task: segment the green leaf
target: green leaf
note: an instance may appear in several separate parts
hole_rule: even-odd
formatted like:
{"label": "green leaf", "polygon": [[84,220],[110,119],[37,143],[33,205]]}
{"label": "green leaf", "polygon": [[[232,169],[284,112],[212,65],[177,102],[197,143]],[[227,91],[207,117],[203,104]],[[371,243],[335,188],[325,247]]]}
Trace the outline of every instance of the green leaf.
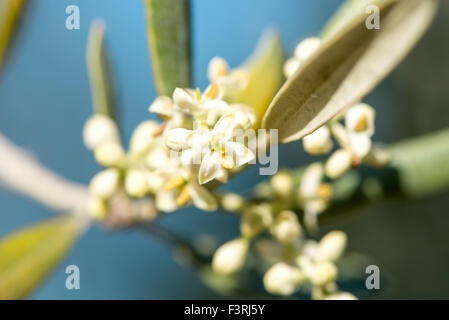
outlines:
{"label": "green leaf", "polygon": [[365,22],[368,15],[363,11],[347,22],[344,27],[338,27],[339,31],[326,39],[321,47],[284,85],[273,100],[264,117],[262,126],[268,129],[278,129],[280,141],[285,143],[299,139],[317,129],[343,110],[358,102],[377,86],[404,58],[420,38],[429,26],[436,11],[438,0],[374,0],[370,2],[376,4],[380,10],[381,30],[367,30]]}
{"label": "green leaf", "polygon": [[399,176],[399,180],[402,192],[406,195],[412,197],[424,197],[445,190],[449,188],[449,129],[440,131],[423,136],[407,140],[396,145],[390,149],[393,161],[392,166],[397,169]]}
{"label": "green leaf", "polygon": [[146,19],[148,45],[151,58],[151,64],[154,84],[159,95],[171,96],[176,87],[192,87],[191,60],[190,29],[190,0],[144,0]]}
{"label": "green leaf", "polygon": [[3,0],[0,4],[0,68],[3,65],[8,48],[13,34],[21,13],[25,2],[24,0]]}
{"label": "green leaf", "polygon": [[82,224],[71,215],[64,215],[25,228],[3,237],[0,241],[0,299],[19,299],[24,298],[32,292],[46,277],[56,265],[60,262],[84,228],[84,224]]}
{"label": "green leaf", "polygon": [[281,86],[284,79],[283,74],[284,53],[279,33],[269,30],[264,33],[252,55],[244,62],[240,68],[248,72],[248,84],[245,89],[232,96],[230,100],[237,103],[242,103],[252,107],[256,110],[257,120],[256,127],[258,127],[263,116],[274,96]]}
{"label": "green leaf", "polygon": [[91,26],[89,32],[86,56],[87,66],[92,97],[94,110],[94,113],[107,115],[116,120],[117,115],[115,103],[114,89],[109,65],[107,52],[105,46],[104,36],[105,28],[104,23],[100,21],[95,21]]}

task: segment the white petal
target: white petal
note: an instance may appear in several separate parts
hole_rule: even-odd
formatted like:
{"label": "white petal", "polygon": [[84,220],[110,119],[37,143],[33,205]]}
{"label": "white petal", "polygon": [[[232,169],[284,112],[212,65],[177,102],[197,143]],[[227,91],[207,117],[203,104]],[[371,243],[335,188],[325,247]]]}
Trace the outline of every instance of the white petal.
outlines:
{"label": "white petal", "polygon": [[167,192],[162,190],[156,194],[156,200],[155,204],[157,209],[164,212],[171,212],[177,209],[176,199],[176,195],[174,191],[169,191]]}
{"label": "white petal", "polygon": [[223,58],[219,57],[214,57],[209,63],[208,68],[207,75],[208,73],[208,78],[212,83],[212,81],[216,81],[221,77],[226,76],[228,72],[228,66],[226,62]]}
{"label": "white petal", "polygon": [[318,189],[322,179],[324,170],[323,169],[323,165],[320,163],[313,163],[307,167],[302,176],[301,181],[300,188],[300,192],[302,197],[307,198],[315,197],[318,191]]}
{"label": "white petal", "polygon": [[363,103],[359,103],[350,108],[345,114],[345,124],[347,129],[351,132],[365,133],[371,136],[374,134],[375,126],[374,128],[375,116],[375,111],[372,107],[367,104]]}
{"label": "white petal", "polygon": [[107,116],[101,115],[94,115],[87,121],[84,127],[83,132],[83,139],[85,144],[88,149],[93,150],[103,143],[107,141],[119,141],[119,132],[118,128],[116,124],[112,119]]}
{"label": "white petal", "polygon": [[221,100],[221,99],[223,95],[223,90],[221,86],[218,83],[214,82],[213,82],[205,90],[203,95],[204,99],[209,100]]}
{"label": "white petal", "polygon": [[168,131],[165,137],[165,141],[167,146],[171,149],[178,151],[181,150],[188,148],[190,145],[190,140],[192,136],[193,132],[193,131],[182,128],[176,128]]}
{"label": "white petal", "polygon": [[350,150],[345,149],[341,149],[334,152],[327,161],[325,165],[325,171],[327,176],[333,179],[337,178],[343,174],[350,169],[352,162],[352,154]]}
{"label": "white petal", "polygon": [[320,260],[336,261],[342,256],[346,247],[347,237],[345,233],[341,231],[331,231],[324,236],[320,241],[317,255],[317,259]]}
{"label": "white petal", "polygon": [[154,134],[157,130],[159,128],[160,124],[155,121],[147,120],[138,125],[134,131],[130,143],[130,149],[131,153],[136,154],[141,154],[147,152],[151,145],[154,140]]}
{"label": "white petal", "polygon": [[212,266],[214,271],[218,273],[227,274],[231,274],[236,272],[240,270],[244,265],[248,251],[249,247],[249,243],[247,239],[243,238],[239,238],[228,242],[219,247],[214,254],[212,262]]}
{"label": "white petal", "polygon": [[250,162],[255,159],[255,157],[252,151],[242,144],[240,143],[234,142],[230,142],[230,141],[225,143],[225,153],[226,155],[230,155],[233,157],[235,164],[236,167],[246,164]]}
{"label": "white petal", "polygon": [[151,112],[156,113],[163,116],[170,117],[173,115],[173,103],[171,99],[171,98],[165,96],[161,96],[157,98],[156,98],[152,104],[150,105],[149,110]]}
{"label": "white petal", "polygon": [[331,139],[330,132],[329,128],[326,126],[322,126],[312,133],[303,138],[303,146],[306,151],[310,154],[315,155],[320,155],[329,153],[332,148],[333,144]]}
{"label": "white petal", "polygon": [[199,185],[195,182],[190,182],[188,186],[189,191],[193,204],[198,208],[207,211],[216,211],[218,206],[215,198],[206,188]]}
{"label": "white petal", "polygon": [[173,94],[173,100],[176,105],[180,108],[188,111],[192,111],[197,109],[198,108],[198,104],[195,100],[195,98],[193,94],[187,90],[182,88],[176,88]]}
{"label": "white petal", "polygon": [[353,153],[355,155],[361,158],[364,158],[369,152],[371,148],[371,138],[368,134],[364,133],[350,133],[349,136],[349,147]]}
{"label": "white petal", "polygon": [[222,137],[221,142],[229,140],[232,137],[234,129],[235,128],[237,124],[235,116],[231,113],[227,113],[220,118],[215,125],[212,131],[212,135],[223,134],[223,139]]}
{"label": "white petal", "polygon": [[97,197],[103,199],[107,199],[111,197],[117,190],[119,185],[119,171],[115,169],[106,169],[96,174],[92,179],[89,185],[89,191]]}
{"label": "white petal", "polygon": [[265,288],[269,293],[285,296],[291,295],[298,290],[301,284],[305,278],[303,274],[300,269],[294,266],[289,265],[283,262],[278,262],[270,268],[267,271],[264,275],[263,280]]}
{"label": "white petal", "polygon": [[184,165],[189,165],[193,164],[196,165],[200,165],[202,161],[202,150],[199,148],[194,147],[190,149],[183,150],[181,156],[181,163]]}
{"label": "white petal", "polygon": [[200,184],[204,184],[212,180],[216,177],[219,172],[220,164],[219,160],[219,156],[217,152],[208,152],[204,157],[204,158],[201,164],[199,171],[198,179]]}

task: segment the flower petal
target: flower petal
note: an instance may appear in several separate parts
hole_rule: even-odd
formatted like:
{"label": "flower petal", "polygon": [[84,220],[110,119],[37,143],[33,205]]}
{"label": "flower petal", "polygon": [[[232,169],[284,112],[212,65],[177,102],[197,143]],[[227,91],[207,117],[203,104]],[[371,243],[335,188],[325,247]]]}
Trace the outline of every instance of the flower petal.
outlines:
{"label": "flower petal", "polygon": [[209,211],[214,211],[218,208],[217,202],[213,195],[204,187],[201,186],[194,181],[191,181],[188,185],[190,196],[193,203],[196,207],[202,210]]}
{"label": "flower petal", "polygon": [[204,184],[212,180],[216,177],[219,172],[220,163],[219,160],[219,156],[217,152],[207,152],[204,157],[202,162],[200,166],[198,178],[200,184]]}
{"label": "flower petal", "polygon": [[349,136],[349,146],[354,155],[355,155],[361,158],[365,157],[369,152],[371,148],[371,144],[372,146],[370,135],[366,133],[350,133]]}
{"label": "flower petal", "polygon": [[171,149],[179,151],[190,147],[190,140],[192,136],[193,132],[193,131],[182,128],[176,128],[168,131],[165,137],[165,141],[167,146]]}
{"label": "flower petal", "polygon": [[232,155],[235,163],[235,167],[238,167],[242,165],[246,164],[255,159],[255,156],[251,150],[242,144],[241,143],[233,142],[226,142],[225,145],[225,151],[226,155]]}
{"label": "flower petal", "polygon": [[195,98],[193,94],[186,89],[180,88],[176,88],[173,94],[173,100],[175,104],[176,105],[180,108],[189,111],[195,110],[198,108],[198,104],[195,100]]}

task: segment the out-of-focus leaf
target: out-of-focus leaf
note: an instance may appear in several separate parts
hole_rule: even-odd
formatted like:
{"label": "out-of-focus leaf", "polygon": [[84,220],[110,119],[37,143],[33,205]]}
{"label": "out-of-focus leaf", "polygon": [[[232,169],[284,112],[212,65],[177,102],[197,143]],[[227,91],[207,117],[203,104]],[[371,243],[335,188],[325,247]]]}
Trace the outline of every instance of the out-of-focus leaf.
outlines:
{"label": "out-of-focus leaf", "polygon": [[24,228],[11,234],[7,235],[0,240],[0,299],[19,299],[24,298],[34,290],[60,261],[68,251],[73,243],[84,228],[84,224],[74,217],[70,215],[65,215]]}
{"label": "out-of-focus leaf", "polygon": [[248,84],[244,89],[230,98],[233,102],[246,104],[256,110],[257,120],[256,127],[258,127],[263,116],[274,96],[281,86],[284,79],[283,72],[284,53],[280,37],[278,33],[270,29],[264,33],[252,55],[240,67],[248,72]]}
{"label": "out-of-focus leaf", "polygon": [[115,100],[114,89],[109,66],[108,57],[105,46],[104,36],[105,28],[104,23],[100,21],[96,21],[90,26],[86,56],[87,66],[94,110],[94,113],[107,115],[114,119],[116,119],[117,114],[115,104]]}
{"label": "out-of-focus leaf", "polygon": [[393,161],[392,166],[398,170],[401,190],[405,195],[415,197],[423,197],[449,188],[449,128],[441,131],[405,141],[395,145],[390,149]]}
{"label": "out-of-focus leaf", "polygon": [[349,20],[350,21],[354,19],[359,15],[365,13],[365,8],[373,2],[373,0],[346,0],[337,11],[329,20],[326,24],[321,33],[321,38],[324,39],[328,38],[342,30],[347,24]]}
{"label": "out-of-focus leaf", "polygon": [[171,96],[176,87],[192,87],[191,62],[190,27],[190,0],[144,0],[146,19],[148,45],[151,58],[151,64],[154,84],[159,95]]}
{"label": "out-of-focus leaf", "polygon": [[278,129],[280,141],[285,143],[299,139],[317,129],[341,111],[359,101],[366,95],[398,65],[412,48],[430,25],[436,11],[438,0],[373,0],[371,4],[376,4],[380,8],[381,30],[367,30],[365,22],[368,15],[364,11],[357,15],[343,27],[339,27],[339,31],[326,39],[321,48],[306,62],[299,69],[284,85],[273,100],[264,117],[262,126],[268,129]]}
{"label": "out-of-focus leaf", "polygon": [[24,4],[26,0],[2,0],[0,3],[0,67],[2,67],[8,47],[15,29],[18,20]]}

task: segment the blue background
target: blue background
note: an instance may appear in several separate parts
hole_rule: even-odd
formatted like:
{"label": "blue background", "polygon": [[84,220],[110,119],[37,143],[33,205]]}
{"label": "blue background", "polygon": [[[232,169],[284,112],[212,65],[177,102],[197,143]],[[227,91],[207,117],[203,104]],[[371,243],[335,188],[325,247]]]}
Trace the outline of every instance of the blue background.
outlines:
{"label": "blue background", "polygon": [[[107,23],[106,36],[118,88],[124,136],[127,142],[133,129],[141,121],[150,117],[147,108],[155,97],[151,76],[144,25],[143,4],[141,0],[36,0],[30,2],[7,64],[0,77],[0,130],[18,144],[28,149],[50,168],[75,181],[86,183],[99,168],[83,145],[81,135],[83,124],[91,113],[91,100],[85,64],[85,50],[89,26],[94,19],[100,17]],[[166,247],[155,240],[135,231],[113,232],[94,226],[83,236],[63,263],[31,298],[38,299],[154,299],[181,298],[220,298],[199,281],[193,272],[180,266]],[[380,292],[380,297],[406,298],[423,297],[449,297],[447,269],[449,262],[447,246],[447,195],[411,204],[384,204],[368,209],[360,216],[337,226],[348,231],[351,249],[370,254],[383,269],[392,274],[393,286]],[[249,55],[265,27],[275,27],[280,31],[287,53],[291,54],[297,41],[317,33],[341,1],[337,0],[316,1],[312,0],[193,0],[193,49],[195,84],[203,89],[207,84],[206,73],[208,60],[217,55],[224,57],[233,68]],[[376,139],[387,142],[415,134],[429,131],[448,125],[448,96],[444,86],[448,79],[447,47],[448,7],[445,3],[435,24],[424,40],[400,68],[366,99],[377,109],[378,119]],[[213,233],[223,240],[236,236],[238,229],[235,219],[216,213],[202,213],[194,209],[188,209],[167,218],[163,224],[187,236],[202,233]],[[0,189],[0,235],[55,214],[37,203]],[[299,142],[281,147],[281,166],[297,166],[311,159],[302,152]],[[81,290],[66,290],[64,268],[70,264],[79,265],[81,272]],[[65,7],[72,4],[78,5],[81,13],[81,29],[69,31],[65,27]],[[243,191],[261,179],[254,167],[228,185],[234,190]],[[1,156],[0,161],[8,161]]]}

